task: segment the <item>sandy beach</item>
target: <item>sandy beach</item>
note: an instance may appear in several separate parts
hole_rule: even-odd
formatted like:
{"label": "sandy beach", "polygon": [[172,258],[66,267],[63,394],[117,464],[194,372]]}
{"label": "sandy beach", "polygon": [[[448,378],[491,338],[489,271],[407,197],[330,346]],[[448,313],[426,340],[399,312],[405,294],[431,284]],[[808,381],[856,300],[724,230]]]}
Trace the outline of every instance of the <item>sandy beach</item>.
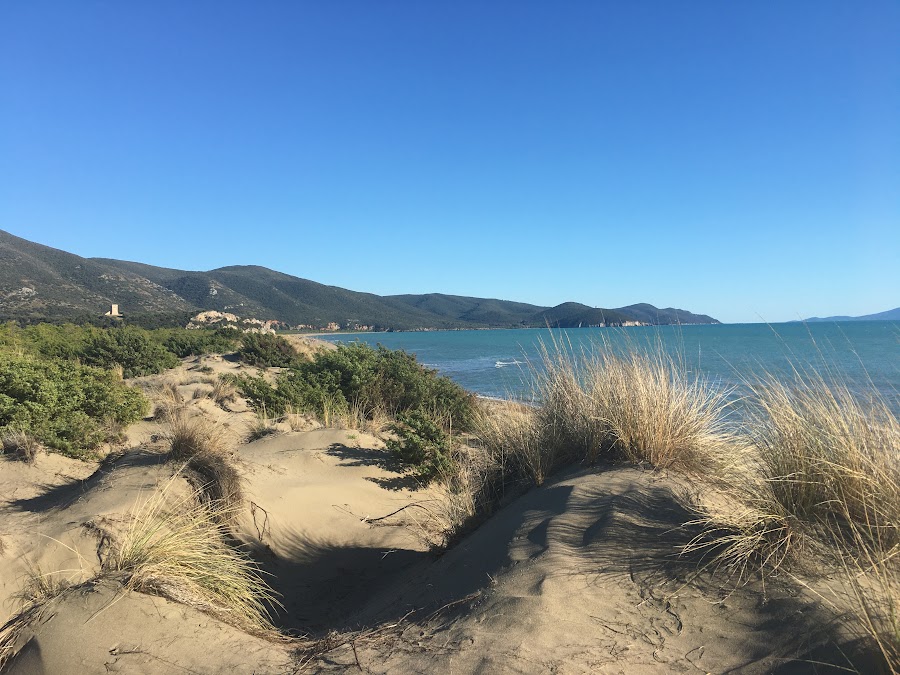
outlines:
{"label": "sandy beach", "polygon": [[688,480],[667,472],[625,465],[571,466],[534,489],[509,496],[500,510],[446,549],[441,547],[441,517],[448,495],[399,471],[381,436],[361,429],[324,428],[313,419],[271,422],[271,432],[247,439],[259,419],[239,396],[219,406],[209,396],[216,375],[249,369],[219,355],[187,359],[179,369],[140,380],[146,390],[165,389],[184,414],[212,425],[240,479],[242,498],[228,522],[229,538],[255,561],[278,598],[271,630],[254,630],[200,605],[176,602],[170,593],[137,592],[107,568],[111,548],[145,504],[161,495],[175,508],[193,498],[196,481],[184,467],[167,460],[165,422],[152,418],[131,427],[127,444],[98,465],[42,452],[32,465],[3,458],[0,474],[0,621],[11,620],[23,606],[23,590],[43,582],[45,596],[6,645],[9,673],[274,673],[313,672],[718,673],[827,672],[820,663],[844,664],[853,654],[853,635],[821,604],[821,590],[787,575],[737,584],[709,569],[702,557],[678,554],[699,532],[695,508],[701,496]]}

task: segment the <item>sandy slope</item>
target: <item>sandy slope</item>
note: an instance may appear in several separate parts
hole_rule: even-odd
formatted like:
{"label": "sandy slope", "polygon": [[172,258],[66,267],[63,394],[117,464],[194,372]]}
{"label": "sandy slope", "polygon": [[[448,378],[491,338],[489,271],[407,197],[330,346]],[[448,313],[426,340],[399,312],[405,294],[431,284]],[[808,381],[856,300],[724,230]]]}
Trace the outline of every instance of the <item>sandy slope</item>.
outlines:
{"label": "sandy slope", "polygon": [[258,559],[272,576],[270,582],[282,595],[285,608],[277,620],[282,627],[303,633],[351,627],[347,619],[365,598],[397,581],[397,575],[413,560],[426,557],[427,543],[416,527],[403,526],[403,518],[394,519],[392,527],[375,527],[362,520],[367,517],[378,517],[429,497],[428,491],[412,491],[403,485],[407,482],[386,467],[392,465],[379,440],[361,432],[326,429],[264,438],[242,447],[238,453],[246,474],[249,506],[238,524],[237,535],[257,552]]}
{"label": "sandy slope", "polygon": [[[280,434],[242,443],[251,414],[238,402],[227,411],[203,397],[192,399],[193,388],[210,386],[183,372],[179,389],[193,411],[218,421],[236,450],[236,461],[245,481],[246,503],[233,532],[260,563],[284,601],[275,623],[288,634],[319,638],[333,631],[378,628],[311,660],[293,650],[304,643],[253,637],[198,611],[161,598],[123,591],[114,579],[79,587],[56,598],[21,639],[25,647],[9,666],[12,673],[289,673],[306,660],[309,670],[396,673],[445,672],[585,673],[826,672],[802,661],[835,658],[830,636],[837,633],[812,597],[789,585],[729,589],[697,572],[701,561],[675,557],[676,548],[694,536],[683,483],[659,474],[621,466],[574,470],[515,500],[443,556],[429,552],[429,527],[425,509],[412,506],[385,520],[367,522],[413,504],[436,507],[440,496],[397,474],[379,439],[361,432],[324,429]],[[99,467],[43,454],[34,467],[0,458],[0,618],[13,613],[29,567],[57,573],[74,583],[88,578],[99,569],[98,540],[84,523],[122,520],[174,472],[150,440],[160,428],[150,421],[133,433],[139,447]],[[189,486],[180,477],[176,494],[185,494]]]}
{"label": "sandy slope", "polygon": [[359,617],[366,623],[392,619],[416,608],[420,617],[445,607],[429,620],[417,622],[399,638],[328,659],[337,668],[353,666],[358,658],[370,672],[555,672],[654,673],[739,672],[743,673],[814,672],[810,664],[791,662],[795,658],[830,658],[829,636],[833,627],[814,599],[786,586],[770,585],[765,596],[760,588],[726,589],[703,575],[697,578],[698,561],[675,557],[675,549],[697,533],[682,525],[693,516],[678,503],[682,488],[678,482],[632,468],[577,471],[519,498],[438,561],[421,565],[402,587],[395,587],[369,602]]}

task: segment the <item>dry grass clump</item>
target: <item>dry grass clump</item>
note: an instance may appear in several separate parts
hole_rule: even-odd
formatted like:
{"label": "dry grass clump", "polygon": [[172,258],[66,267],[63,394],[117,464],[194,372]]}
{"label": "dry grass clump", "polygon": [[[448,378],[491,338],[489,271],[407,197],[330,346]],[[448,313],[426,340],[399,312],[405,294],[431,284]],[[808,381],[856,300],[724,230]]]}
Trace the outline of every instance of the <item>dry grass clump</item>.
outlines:
{"label": "dry grass clump", "polygon": [[591,461],[602,456],[686,471],[703,479],[719,498],[707,502],[706,532],[685,548],[689,552],[708,551],[712,566],[724,567],[743,579],[750,570],[773,571],[787,563],[815,570],[845,569],[848,586],[854,589],[860,625],[891,663],[896,664],[899,607],[896,593],[900,578],[900,424],[890,405],[875,396],[855,394],[848,386],[798,371],[789,383],[767,376],[750,384],[751,395],[742,401],[747,413],[739,432],[731,420],[730,392],[689,374],[683,362],[660,349],[640,349],[631,343],[619,351],[604,341],[588,353],[574,354],[571,346],[558,341],[543,350],[541,368],[532,368],[534,408],[506,403],[479,417],[478,434],[487,449],[501,462],[505,475],[521,471],[537,485],[560,464],[574,460]]}
{"label": "dry grass clump", "polygon": [[541,437],[536,409],[521,403],[509,401],[491,401],[480,405],[475,425],[476,434],[495,461],[503,467],[506,473],[518,471],[525,475],[536,485],[541,485],[551,469],[551,459],[541,449]]}
{"label": "dry grass clump", "polygon": [[846,384],[825,381],[821,376],[797,373],[790,384],[768,375],[751,384],[752,392],[746,435],[748,445],[741,461],[734,463],[734,470],[719,481],[719,489],[737,505],[733,510],[714,514],[706,522],[713,533],[703,545],[720,547],[717,561],[742,573],[747,568],[777,569],[784,561],[803,562],[802,551],[809,551],[811,560],[852,552],[860,560],[900,546],[900,422],[885,401],[877,397],[863,398],[853,393]]}
{"label": "dry grass clump", "polygon": [[225,527],[215,514],[192,495],[167,507],[168,486],[148,500],[133,513],[128,526],[119,538],[114,538],[110,554],[104,561],[103,572],[124,575],[126,588],[160,595],[207,612],[231,624],[252,632],[268,632],[273,630],[268,608],[278,606],[277,597],[262,578],[258,569],[251,559],[227,544]]}
{"label": "dry grass clump", "polygon": [[[270,608],[280,607],[276,594],[265,582],[256,564],[245,554],[229,545],[227,531],[219,510],[210,507],[198,492],[170,503],[169,494],[176,478],[167,485],[135,507],[124,529],[111,532],[93,525],[110,543],[109,551],[102,561],[100,574],[88,583],[111,577],[122,583],[126,589],[162,596],[208,613],[225,622],[252,633],[273,637],[276,633],[270,618]],[[21,611],[0,627],[0,671],[20,647],[22,632],[52,608],[55,601],[71,589],[77,589],[55,574],[43,574],[34,569],[22,593],[23,605]]]}
{"label": "dry grass clump", "polygon": [[189,470],[197,477],[196,483],[204,500],[217,508],[221,515],[230,514],[243,498],[242,479],[229,454],[223,446],[221,429],[205,418],[198,416],[190,416],[185,410],[180,410],[171,418],[166,436],[170,445],[167,459],[184,463]]}
{"label": "dry grass clump", "polygon": [[575,461],[594,461],[602,456],[661,467],[696,471],[731,456],[738,441],[728,427],[729,392],[701,378],[692,377],[683,362],[666,353],[662,347],[642,349],[632,344],[622,353],[607,342],[596,344],[590,352],[577,354],[564,341],[554,340],[549,347],[542,344],[540,365],[530,368],[533,407],[513,406],[497,415],[481,416],[478,433],[486,445],[522,467],[537,485],[559,466]]}
{"label": "dry grass clump", "polygon": [[68,581],[55,574],[45,574],[38,568],[30,568],[28,572],[28,576],[25,586],[18,596],[22,601],[22,608],[4,624],[0,628],[0,671],[2,671],[9,660],[17,651],[20,647],[20,637],[25,630],[47,612],[53,600],[59,597],[70,587]]}
{"label": "dry grass clump", "polygon": [[504,458],[486,449],[463,444],[452,447],[449,468],[438,477],[437,487],[443,494],[439,518],[442,525],[443,547],[449,546],[494,512],[503,503],[509,484],[517,482],[518,472],[504,464]]}
{"label": "dry grass clump", "polygon": [[881,656],[887,671],[894,675],[900,674],[900,545],[895,543],[889,547],[885,541],[872,541],[870,532],[853,523],[849,513],[844,515],[850,526],[835,524],[839,532],[834,534],[850,540],[849,544],[839,548],[842,580],[849,591],[851,608],[857,631],[867,638]]}
{"label": "dry grass clump", "polygon": [[502,504],[510,477],[496,456],[484,447],[478,447],[465,442],[451,444],[448,460],[429,484],[430,498],[408,504],[387,516],[366,520],[372,522],[403,516],[427,545],[437,550],[446,549],[492,514]]}
{"label": "dry grass clump", "polygon": [[563,464],[584,459],[592,462],[608,442],[608,431],[604,422],[594,416],[593,406],[587,386],[591,379],[587,369],[588,362],[583,355],[576,355],[570,344],[555,339],[550,347],[541,343],[541,367],[531,366],[532,397],[538,404],[535,410],[535,424],[539,435],[534,448],[538,453],[528,460],[542,481],[544,477]]}
{"label": "dry grass clump", "polygon": [[168,380],[160,386],[152,389],[150,393],[151,398],[155,403],[153,412],[153,416],[156,421],[163,422],[168,420],[172,417],[183,407],[184,399],[179,390],[179,385],[172,380]]}
{"label": "dry grass clump", "polygon": [[743,579],[749,570],[769,573],[782,567],[813,573],[831,572],[849,591],[851,601],[838,603],[849,607],[857,626],[883,656],[889,672],[900,672],[900,421],[889,403],[872,392],[856,393],[846,383],[828,380],[816,373],[796,371],[789,381],[766,375],[749,384],[752,391],[746,423],[746,447],[731,467],[714,485],[733,507],[712,510],[704,521],[708,531],[688,546],[688,550],[706,549],[714,553],[713,564],[724,567]]}
{"label": "dry grass clump", "polygon": [[269,417],[263,408],[248,425],[247,441],[250,442],[263,438],[270,435],[278,433],[275,419]]}
{"label": "dry grass clump", "polygon": [[855,526],[853,539],[866,546],[872,545],[880,549],[900,544],[900,421],[885,401],[875,396],[865,400],[854,394],[846,384],[829,382],[817,375],[804,375],[789,384],[767,377],[753,386],[756,409],[752,422],[751,440],[760,459],[764,478],[771,488],[772,496],[791,518],[817,525],[828,522],[839,522]]}
{"label": "dry grass clump", "polygon": [[224,408],[227,404],[235,401],[237,397],[237,389],[234,383],[230,380],[220,376],[213,384],[212,390],[209,394],[209,398],[218,406]]}
{"label": "dry grass clump", "polygon": [[222,439],[220,430],[214,423],[202,416],[192,416],[187,410],[178,409],[168,422],[165,438],[169,441],[170,447],[168,455],[170,459],[179,460],[186,460],[199,454],[221,451]]}
{"label": "dry grass clump", "polygon": [[668,353],[660,346],[654,349],[629,348],[623,355],[607,344],[603,344],[587,358],[584,375],[586,394],[590,402],[590,418],[600,429],[595,435],[597,445],[604,446],[617,457],[662,468],[674,467],[694,471],[707,467],[710,461],[730,454],[737,440],[727,427],[730,392],[701,377],[691,376],[683,361]]}
{"label": "dry grass clump", "polygon": [[302,431],[308,428],[308,418],[297,410],[291,405],[289,404],[285,406],[283,417],[282,419],[286,422],[292,431]]}
{"label": "dry grass clump", "polygon": [[0,438],[3,454],[26,463],[31,464],[35,462],[37,454],[40,448],[38,441],[23,431],[7,430]]}

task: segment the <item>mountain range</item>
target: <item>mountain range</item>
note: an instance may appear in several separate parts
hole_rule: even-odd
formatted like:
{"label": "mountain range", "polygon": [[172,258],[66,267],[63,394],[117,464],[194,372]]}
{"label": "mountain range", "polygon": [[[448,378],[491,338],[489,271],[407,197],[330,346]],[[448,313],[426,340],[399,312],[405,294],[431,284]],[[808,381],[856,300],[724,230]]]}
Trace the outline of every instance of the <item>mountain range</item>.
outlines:
{"label": "mountain range", "polygon": [[162,268],[141,263],[102,258],[86,258],[26,240],[0,230],[0,319],[74,321],[97,317],[116,303],[127,316],[183,317],[185,323],[191,314],[205,310],[225,311],[243,316],[317,328],[333,324],[352,329],[401,330],[456,328],[477,328],[614,325],[637,323],[658,325],[720,323],[712,317],[672,308],[660,309],[646,303],[608,310],[570,302],[550,308],[520,302],[439,294],[381,296],[325,285],[258,266],[230,266],[202,272]]}
{"label": "mountain range", "polygon": [[852,316],[813,317],[803,320],[807,322],[821,322],[825,321],[829,322],[844,321],[870,321],[875,320],[896,321],[900,321],[900,307],[893,309],[873,314],[853,317]]}

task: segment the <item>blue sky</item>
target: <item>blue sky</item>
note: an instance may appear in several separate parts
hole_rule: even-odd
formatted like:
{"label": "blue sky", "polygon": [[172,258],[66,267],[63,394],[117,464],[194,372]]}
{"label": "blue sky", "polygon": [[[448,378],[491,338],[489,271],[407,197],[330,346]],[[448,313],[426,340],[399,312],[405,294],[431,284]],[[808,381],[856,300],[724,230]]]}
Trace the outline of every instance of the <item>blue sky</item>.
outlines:
{"label": "blue sky", "polygon": [[46,2],[31,0],[0,5],[0,229],[81,255],[113,257],[184,269],[207,269],[230,264],[258,264],[328,284],[382,294],[436,292],[493,297],[550,305],[571,300],[609,308],[642,301],[707,313],[725,321],[791,320],[802,316],[877,312],[900,303],[900,2],[878,2],[424,2],[366,1],[276,2]]}

